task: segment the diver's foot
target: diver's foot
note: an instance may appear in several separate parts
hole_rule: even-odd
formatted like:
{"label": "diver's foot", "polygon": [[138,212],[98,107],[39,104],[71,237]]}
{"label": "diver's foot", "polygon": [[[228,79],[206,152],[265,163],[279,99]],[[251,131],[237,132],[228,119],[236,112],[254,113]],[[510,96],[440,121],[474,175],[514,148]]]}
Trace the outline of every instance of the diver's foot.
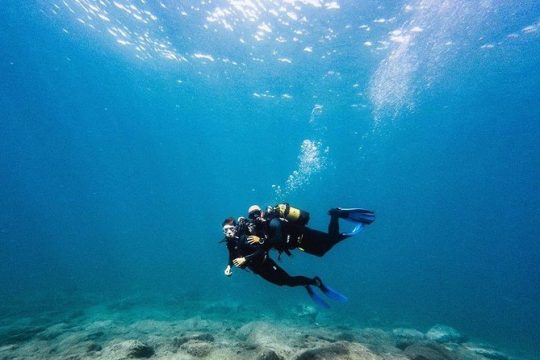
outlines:
{"label": "diver's foot", "polygon": [[327,309],[331,308],[330,307],[319,295],[314,292],[310,285],[306,285],[305,287],[311,299],[318,305],[323,308]]}
{"label": "diver's foot", "polygon": [[339,216],[341,212],[342,211],[338,208],[331,208],[328,212],[329,215],[333,217],[339,217]]}
{"label": "diver's foot", "polygon": [[[347,297],[336,290],[324,284],[323,283],[321,279],[317,276],[316,275],[313,279],[315,283],[314,286],[317,286],[325,295],[334,300],[341,302],[345,302],[349,299]],[[308,288],[308,293],[310,289],[309,286],[305,287]]]}

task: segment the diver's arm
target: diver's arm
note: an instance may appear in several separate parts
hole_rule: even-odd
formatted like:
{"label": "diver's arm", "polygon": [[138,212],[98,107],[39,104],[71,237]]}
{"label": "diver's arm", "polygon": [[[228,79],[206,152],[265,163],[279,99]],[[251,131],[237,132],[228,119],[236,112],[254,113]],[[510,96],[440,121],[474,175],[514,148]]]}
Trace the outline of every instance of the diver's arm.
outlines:
{"label": "diver's arm", "polygon": [[235,259],[234,258],[233,262],[236,267],[240,267],[245,264],[247,260],[246,259],[245,257],[240,257]]}
{"label": "diver's arm", "polygon": [[262,256],[267,250],[261,245],[262,246],[258,246],[257,250],[254,252],[248,255],[244,256],[244,259],[247,261],[251,261],[256,259]]}
{"label": "diver's arm", "polygon": [[[261,244],[260,240],[256,251],[249,255],[245,256],[245,260],[254,260],[260,257],[264,257],[264,254],[268,252],[272,247],[276,247],[281,241],[282,236],[281,235],[282,231],[282,227],[280,219],[275,218],[270,221],[269,226],[269,230],[266,239],[259,239],[263,240]],[[269,233],[272,236],[268,236]]]}
{"label": "diver's arm", "polygon": [[244,235],[239,239],[239,243],[245,243],[250,245],[250,249],[245,248],[241,250],[241,254],[236,253],[236,258],[232,259],[232,263],[237,267],[241,267],[248,262],[257,262],[259,258],[263,258],[268,249],[264,246],[265,244],[265,240],[257,236],[253,235],[248,236]]}
{"label": "diver's arm", "polygon": [[231,269],[233,265],[233,261],[234,257],[233,252],[234,244],[232,244],[232,242],[228,240],[226,240],[226,244],[228,252],[228,259],[229,257],[228,263],[224,271],[225,276],[230,276],[232,275],[232,271]]}
{"label": "diver's arm", "polygon": [[266,237],[262,238],[254,235],[251,235],[247,238],[250,245],[257,245],[257,249],[252,253],[246,256],[245,255],[245,259],[249,261],[251,260],[255,260],[259,258],[264,258],[265,254],[271,249],[272,245],[272,244]]}
{"label": "diver's arm", "polygon": [[228,252],[228,259],[229,257],[228,265],[231,266],[233,265],[233,259],[235,258],[234,253],[234,248],[235,244],[231,240],[227,239],[226,242],[226,244]]}

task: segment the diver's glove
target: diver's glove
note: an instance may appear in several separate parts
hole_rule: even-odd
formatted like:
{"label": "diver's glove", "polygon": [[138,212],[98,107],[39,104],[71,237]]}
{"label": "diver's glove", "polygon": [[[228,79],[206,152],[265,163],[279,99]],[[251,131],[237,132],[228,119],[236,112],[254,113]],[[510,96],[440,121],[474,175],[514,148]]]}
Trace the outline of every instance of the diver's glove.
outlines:
{"label": "diver's glove", "polygon": [[229,265],[227,265],[226,269],[224,271],[225,276],[231,276],[232,274],[231,266]]}
{"label": "diver's glove", "polygon": [[240,258],[236,258],[233,260],[233,264],[237,267],[240,267],[246,263],[246,258],[244,257],[238,257]]}
{"label": "diver's glove", "polygon": [[257,244],[263,244],[265,240],[255,235],[249,235],[247,239],[248,243],[252,245]]}

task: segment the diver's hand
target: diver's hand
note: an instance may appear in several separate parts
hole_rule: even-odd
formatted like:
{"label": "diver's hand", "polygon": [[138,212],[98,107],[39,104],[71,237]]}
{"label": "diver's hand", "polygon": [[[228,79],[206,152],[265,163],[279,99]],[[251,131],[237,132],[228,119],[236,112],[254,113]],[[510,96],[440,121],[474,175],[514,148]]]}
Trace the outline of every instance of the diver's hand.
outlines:
{"label": "diver's hand", "polygon": [[250,235],[252,236],[248,236],[247,239],[248,243],[252,245],[257,244],[262,244],[265,242],[261,240],[261,238],[255,235]]}
{"label": "diver's hand", "polygon": [[243,265],[246,261],[245,257],[240,257],[238,258],[237,258],[233,260],[233,264],[237,267],[239,267]]}
{"label": "diver's hand", "polygon": [[229,265],[227,265],[226,269],[224,271],[225,276],[231,276],[232,274],[231,266]]}

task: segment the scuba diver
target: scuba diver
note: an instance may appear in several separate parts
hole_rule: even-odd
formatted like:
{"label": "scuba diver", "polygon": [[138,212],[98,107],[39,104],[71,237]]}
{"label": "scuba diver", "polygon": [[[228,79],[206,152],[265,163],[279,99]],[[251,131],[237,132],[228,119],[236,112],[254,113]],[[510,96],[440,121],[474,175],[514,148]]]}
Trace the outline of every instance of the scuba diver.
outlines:
{"label": "scuba diver", "polygon": [[226,276],[232,276],[232,265],[243,269],[247,268],[264,279],[278,286],[305,286],[309,296],[319,305],[325,308],[329,308],[329,305],[319,296],[314,292],[312,286],[318,287],[322,292],[332,299],[343,302],[348,300],[346,297],[333,289],[323,284],[322,280],[317,276],[311,278],[304,276],[291,276],[272,259],[268,256],[268,251],[261,250],[264,241],[251,241],[257,235],[253,235],[255,228],[250,228],[247,220],[241,217],[237,223],[231,216],[223,221],[223,232],[225,237],[222,242],[225,242],[228,250],[229,260],[224,272]]}
{"label": "scuba diver", "polygon": [[[306,226],[309,221],[310,216],[308,212],[293,207],[285,203],[273,207],[269,206],[264,214],[258,205],[251,206],[248,210],[248,218],[256,225],[251,225],[258,229],[256,235],[249,239],[250,244],[258,243],[263,246],[257,251],[268,251],[271,247],[290,256],[290,250],[297,248],[307,253],[321,257],[325,254],[335,245],[341,241],[357,234],[367,225],[371,224],[375,219],[375,213],[369,210],[358,208],[334,208],[329,210],[330,220],[327,233],[312,229]],[[354,229],[347,233],[341,233],[339,229],[339,218],[355,223]]]}

